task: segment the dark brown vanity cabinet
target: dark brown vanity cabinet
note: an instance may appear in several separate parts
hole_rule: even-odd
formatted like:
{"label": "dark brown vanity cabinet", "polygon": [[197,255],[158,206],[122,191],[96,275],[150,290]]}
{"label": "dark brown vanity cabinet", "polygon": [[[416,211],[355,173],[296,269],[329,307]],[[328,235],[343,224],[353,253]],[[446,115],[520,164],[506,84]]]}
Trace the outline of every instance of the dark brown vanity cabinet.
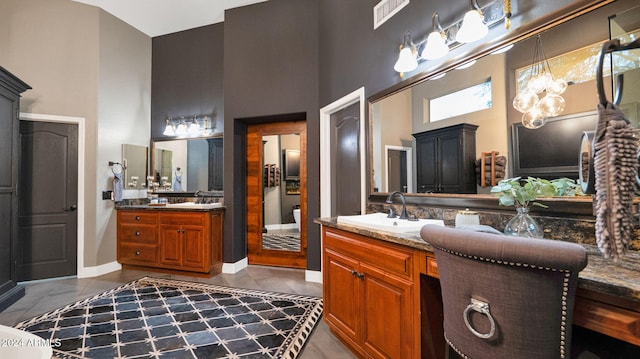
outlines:
{"label": "dark brown vanity cabinet", "polygon": [[417,178],[417,192],[422,193],[476,193],[476,179],[474,165],[476,154],[475,134],[478,126],[470,124],[459,124],[443,128],[413,134],[416,140]]}
{"label": "dark brown vanity cabinet", "polygon": [[31,87],[0,66],[0,312],[24,295],[24,288],[16,285],[13,274],[12,245],[17,239],[17,212],[17,201],[18,155],[19,125],[18,118],[20,94]]}

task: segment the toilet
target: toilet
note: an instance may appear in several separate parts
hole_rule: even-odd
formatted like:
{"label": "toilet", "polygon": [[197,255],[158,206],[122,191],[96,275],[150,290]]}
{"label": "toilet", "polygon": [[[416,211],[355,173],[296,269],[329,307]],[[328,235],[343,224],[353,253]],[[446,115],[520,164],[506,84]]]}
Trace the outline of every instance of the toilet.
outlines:
{"label": "toilet", "polygon": [[300,210],[301,209],[297,208],[293,210],[293,215],[295,222],[297,226],[298,231],[300,231]]}

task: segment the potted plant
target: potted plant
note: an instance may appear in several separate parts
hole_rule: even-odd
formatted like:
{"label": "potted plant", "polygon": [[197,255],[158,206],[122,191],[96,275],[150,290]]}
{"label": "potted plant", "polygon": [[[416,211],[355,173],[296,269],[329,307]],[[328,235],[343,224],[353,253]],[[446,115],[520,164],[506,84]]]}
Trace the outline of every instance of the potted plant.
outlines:
{"label": "potted plant", "polygon": [[551,181],[539,178],[529,177],[521,180],[521,176],[502,180],[496,186],[492,187],[491,192],[495,194],[499,200],[499,204],[505,206],[516,206],[517,215],[509,221],[505,227],[504,233],[508,235],[514,235],[535,238],[543,238],[543,233],[542,229],[536,221],[528,214],[530,206],[536,206],[545,208],[549,207],[535,200],[540,197],[551,197],[555,195],[557,191],[556,187]]}

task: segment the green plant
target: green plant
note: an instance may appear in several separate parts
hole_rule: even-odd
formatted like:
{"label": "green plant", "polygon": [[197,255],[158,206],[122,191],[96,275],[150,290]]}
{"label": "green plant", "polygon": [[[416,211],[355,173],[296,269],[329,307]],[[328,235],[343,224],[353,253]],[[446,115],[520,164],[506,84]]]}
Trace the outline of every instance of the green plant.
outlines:
{"label": "green plant", "polygon": [[559,178],[551,180],[552,185],[556,188],[556,196],[583,196],[584,194],[581,187],[575,180],[568,178]]}
{"label": "green plant", "polygon": [[551,181],[539,178],[529,177],[526,179],[521,179],[521,177],[500,180],[497,186],[492,187],[491,192],[495,194],[499,200],[499,204],[505,206],[527,207],[530,205],[546,208],[549,206],[534,201],[540,197],[553,197],[556,193],[556,188]]}

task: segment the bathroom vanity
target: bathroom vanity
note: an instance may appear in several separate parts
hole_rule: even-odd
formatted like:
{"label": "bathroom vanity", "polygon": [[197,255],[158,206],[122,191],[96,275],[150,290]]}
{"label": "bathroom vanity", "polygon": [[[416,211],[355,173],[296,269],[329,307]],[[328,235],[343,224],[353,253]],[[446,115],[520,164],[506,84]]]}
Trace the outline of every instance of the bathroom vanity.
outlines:
{"label": "bathroom vanity", "polygon": [[[419,232],[394,233],[341,223],[334,218],[321,218],[314,221],[322,225],[323,261],[323,294],[325,310],[324,317],[332,332],[361,357],[386,358],[444,358],[445,346],[442,324],[442,303],[437,264],[431,247],[419,237]],[[640,269],[640,255],[633,251],[620,263],[615,264],[603,258],[595,246],[585,245],[589,256],[588,266],[580,273],[574,313],[574,324],[635,345],[640,345],[640,279],[637,274]]]}
{"label": "bathroom vanity", "polygon": [[220,206],[216,207],[204,205],[200,206],[187,204],[162,207],[146,205],[134,206],[125,206],[117,209],[117,260],[126,268],[140,267],[208,274],[213,275],[221,272],[222,264],[222,251],[224,208]]}

